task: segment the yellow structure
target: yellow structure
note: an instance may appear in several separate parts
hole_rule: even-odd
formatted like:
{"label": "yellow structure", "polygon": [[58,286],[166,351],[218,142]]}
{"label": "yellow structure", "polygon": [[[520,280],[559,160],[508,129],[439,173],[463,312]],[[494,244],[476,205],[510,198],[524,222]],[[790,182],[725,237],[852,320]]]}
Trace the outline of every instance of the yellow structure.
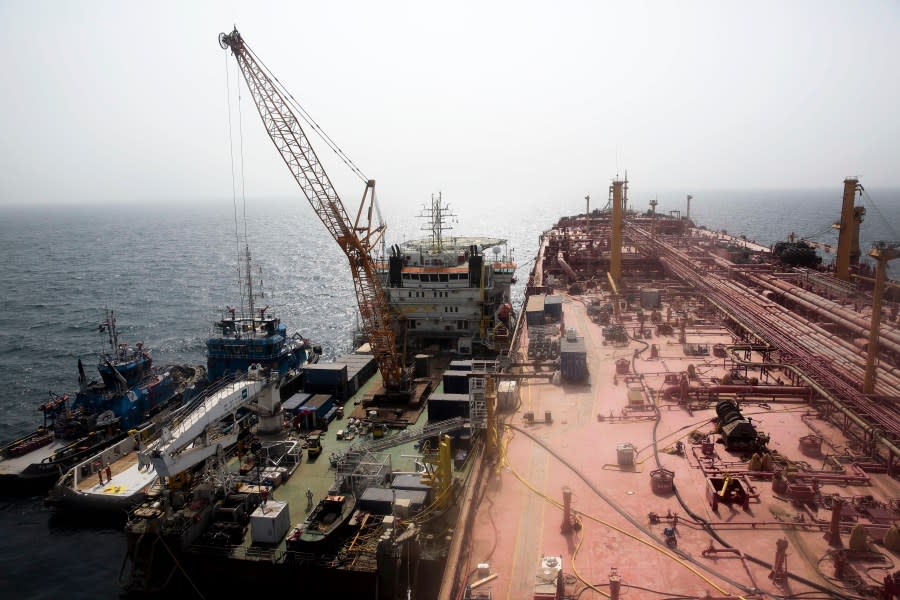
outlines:
{"label": "yellow structure", "polygon": [[442,435],[438,447],[437,455],[431,454],[425,457],[425,462],[433,467],[423,475],[422,481],[433,488],[435,508],[444,508],[452,501],[451,492],[453,477],[451,438],[447,435]]}
{"label": "yellow structure", "polygon": [[875,242],[868,254],[877,261],[875,287],[873,292],[872,313],[865,374],[863,386],[863,393],[868,394],[874,393],[875,381],[875,362],[878,352],[879,333],[881,316],[882,302],[888,261],[900,257],[900,244],[895,243]]}
{"label": "yellow structure", "polygon": [[858,264],[861,253],[859,246],[859,228],[865,213],[865,208],[854,206],[857,191],[863,190],[856,177],[849,177],[844,180],[844,188],[842,209],[840,223],[834,226],[839,229],[839,239],[836,260],[835,276],[844,281],[850,281],[850,266]]}
{"label": "yellow structure", "polygon": [[484,392],[486,409],[486,428],[485,453],[489,460],[493,460],[498,456],[499,438],[499,434],[500,430],[496,421],[496,386],[494,377],[488,376],[485,382],[485,388]]}

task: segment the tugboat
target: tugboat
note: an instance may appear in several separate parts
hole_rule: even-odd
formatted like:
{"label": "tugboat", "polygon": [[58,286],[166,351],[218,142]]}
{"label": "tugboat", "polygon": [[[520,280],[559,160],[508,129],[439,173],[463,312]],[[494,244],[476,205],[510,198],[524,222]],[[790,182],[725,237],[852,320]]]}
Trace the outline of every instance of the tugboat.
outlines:
{"label": "tugboat", "polygon": [[285,381],[281,388],[282,398],[286,398],[296,392],[300,384],[300,369],[304,364],[317,362],[322,351],[320,346],[313,346],[310,341],[297,332],[289,336],[285,325],[276,317],[269,314],[269,306],[256,307],[256,300],[265,296],[261,293],[261,281],[257,281],[255,288],[251,268],[251,256],[249,245],[245,244],[240,263],[239,280],[241,303],[239,308],[227,307],[224,316],[214,324],[214,333],[207,341],[207,374],[210,382],[235,374],[246,373],[250,365],[258,365],[271,372],[279,374]]}
{"label": "tugboat", "polygon": [[169,366],[163,369],[153,369],[151,355],[141,343],[133,347],[120,342],[114,312],[109,310],[99,328],[101,335],[105,333],[109,344],[109,351],[101,353],[98,363],[99,381],[88,381],[82,362],[78,362],[79,390],[71,400],[69,395],[51,394],[51,398],[38,407],[44,417],[43,425],[33,432],[0,447],[0,493],[36,493],[45,491],[69,468],[107,446],[113,445],[126,437],[128,430],[139,426],[154,415],[176,404],[185,396],[192,396],[198,388],[205,386],[205,371],[202,366]]}

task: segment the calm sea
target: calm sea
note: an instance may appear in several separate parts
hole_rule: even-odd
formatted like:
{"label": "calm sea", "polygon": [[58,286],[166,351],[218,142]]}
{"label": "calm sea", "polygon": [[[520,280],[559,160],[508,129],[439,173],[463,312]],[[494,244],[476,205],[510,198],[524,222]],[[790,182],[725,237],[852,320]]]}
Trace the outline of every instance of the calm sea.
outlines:
{"label": "calm sea", "polygon": [[[37,406],[51,392],[71,391],[76,385],[78,358],[91,370],[103,341],[96,330],[106,308],[115,309],[122,337],[131,342],[142,341],[152,350],[156,364],[180,362],[204,363],[204,341],[224,306],[238,304],[234,213],[230,201],[217,206],[191,207],[108,206],[104,207],[0,208],[0,298],[0,440],[8,440],[39,425]],[[355,304],[349,271],[340,252],[304,201],[266,201],[248,210],[247,231],[256,263],[262,268],[265,300],[288,326],[323,345],[326,361],[350,350],[355,323]],[[74,526],[56,521],[38,498],[0,500],[0,598],[110,598],[119,595],[118,576],[124,552],[124,538],[117,529]],[[826,191],[695,192],[691,213],[696,223],[770,244],[793,232],[803,236],[821,231],[839,217],[841,189]],[[479,209],[479,214],[461,214],[452,234],[506,237],[521,268],[513,300],[519,304],[540,234],[562,214],[584,211],[581,202],[565,200],[530,208],[507,202]],[[896,239],[900,227],[900,191],[878,194],[863,226],[864,248],[873,239]],[[392,221],[388,242],[422,236],[419,223],[410,216]],[[661,199],[659,210],[685,209],[681,194]],[[632,195],[632,205],[643,209],[647,202]],[[829,231],[822,241],[837,239]]]}

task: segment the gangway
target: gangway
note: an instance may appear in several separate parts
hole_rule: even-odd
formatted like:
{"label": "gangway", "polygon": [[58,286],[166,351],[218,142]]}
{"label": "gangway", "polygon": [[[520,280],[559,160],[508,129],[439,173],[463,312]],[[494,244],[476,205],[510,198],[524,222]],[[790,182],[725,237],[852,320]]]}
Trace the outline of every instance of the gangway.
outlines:
{"label": "gangway", "polygon": [[[245,378],[229,382],[214,390],[183,419],[170,428],[163,428],[159,441],[145,450],[140,457],[141,464],[151,464],[159,476],[169,477],[184,471],[215,455],[219,448],[226,448],[236,443],[239,433],[236,427],[226,432],[215,432],[213,426],[225,417],[257,399],[271,381],[263,377],[251,375]],[[193,443],[203,434],[206,438],[200,443]]]}
{"label": "gangway", "polygon": [[448,419],[429,423],[420,428],[403,430],[394,435],[368,442],[355,444],[348,450],[348,454],[353,453],[377,453],[407,443],[437,436],[470,426],[470,420],[460,417],[456,417]]}

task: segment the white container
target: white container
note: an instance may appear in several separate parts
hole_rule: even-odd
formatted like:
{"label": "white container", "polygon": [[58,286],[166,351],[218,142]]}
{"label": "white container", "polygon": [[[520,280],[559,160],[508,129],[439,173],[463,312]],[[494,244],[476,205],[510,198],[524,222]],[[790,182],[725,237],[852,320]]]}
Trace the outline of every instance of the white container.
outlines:
{"label": "white container", "polygon": [[617,460],[619,465],[624,466],[630,466],[634,465],[634,458],[636,453],[636,449],[633,444],[627,443],[621,443],[616,446],[617,452]]}
{"label": "white container", "polygon": [[642,390],[633,389],[629,389],[627,393],[628,401],[629,406],[640,406],[644,404],[644,398]]}
{"label": "white container", "polygon": [[403,518],[407,518],[409,515],[411,502],[409,498],[401,498],[394,501],[394,514],[398,517]]}
{"label": "white container", "polygon": [[277,544],[282,540],[290,528],[290,519],[288,503],[270,500],[260,505],[251,515],[250,523],[253,543]]}
{"label": "white container", "polygon": [[518,400],[518,389],[516,381],[501,381],[498,385],[498,408],[501,410],[508,410],[514,408]]}

